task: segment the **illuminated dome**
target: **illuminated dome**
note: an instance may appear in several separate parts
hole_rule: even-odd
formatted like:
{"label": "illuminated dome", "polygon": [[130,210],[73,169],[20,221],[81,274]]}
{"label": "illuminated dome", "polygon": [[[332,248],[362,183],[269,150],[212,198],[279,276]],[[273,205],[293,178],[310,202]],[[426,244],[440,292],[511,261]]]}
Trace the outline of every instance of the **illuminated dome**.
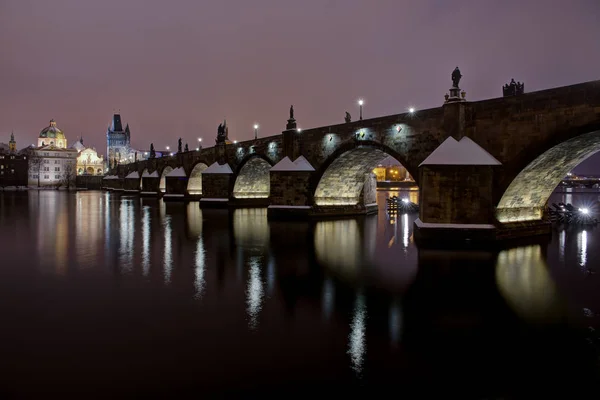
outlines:
{"label": "illuminated dome", "polygon": [[67,142],[66,138],[64,134],[61,130],[56,127],[56,123],[54,119],[52,119],[49,126],[43,129],[40,133],[38,139],[38,146],[48,146],[46,145],[54,146],[60,148],[67,148]]}
{"label": "illuminated dome", "polygon": [[43,129],[40,133],[39,138],[61,139],[65,139],[64,133],[59,129],[56,127],[56,123],[54,119],[52,119],[49,126]]}

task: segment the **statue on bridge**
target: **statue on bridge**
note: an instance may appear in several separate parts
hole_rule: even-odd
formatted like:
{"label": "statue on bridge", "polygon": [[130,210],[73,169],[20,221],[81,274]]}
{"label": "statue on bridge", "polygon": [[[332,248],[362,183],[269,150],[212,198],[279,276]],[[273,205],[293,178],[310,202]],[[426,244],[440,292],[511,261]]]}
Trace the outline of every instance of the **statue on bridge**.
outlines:
{"label": "statue on bridge", "polygon": [[524,83],[518,82],[514,82],[516,81],[512,78],[510,83],[503,86],[503,97],[520,95],[524,93]]}
{"label": "statue on bridge", "polygon": [[226,134],[225,127],[222,123],[218,126],[216,142],[218,144],[225,143],[226,139]]}
{"label": "statue on bridge", "polygon": [[182,140],[180,137],[178,140],[178,153],[181,153],[182,151]]}
{"label": "statue on bridge", "polygon": [[451,76],[454,88],[458,88],[460,80],[462,77],[461,73],[458,67],[458,65],[452,73]]}
{"label": "statue on bridge", "polygon": [[293,105],[290,106],[290,112],[289,110],[290,116],[289,120],[290,118],[290,120],[294,120],[294,112]]}
{"label": "statue on bridge", "polygon": [[189,150],[188,144],[186,142],[184,149],[185,152],[188,152]]}
{"label": "statue on bridge", "polygon": [[156,156],[155,150],[153,144],[154,143],[151,143],[150,148],[150,152],[149,157],[150,159],[154,159]]}
{"label": "statue on bridge", "polygon": [[350,113],[346,111],[345,114],[345,118],[344,118],[346,123],[350,123],[351,121],[351,117]]}

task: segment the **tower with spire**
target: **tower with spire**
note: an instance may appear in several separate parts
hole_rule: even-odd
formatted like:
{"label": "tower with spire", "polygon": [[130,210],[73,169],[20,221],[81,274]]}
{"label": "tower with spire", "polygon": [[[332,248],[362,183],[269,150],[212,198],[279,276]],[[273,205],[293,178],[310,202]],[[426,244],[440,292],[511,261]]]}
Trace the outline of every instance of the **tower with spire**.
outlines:
{"label": "tower with spire", "polygon": [[132,157],[136,151],[132,151],[130,143],[131,137],[130,131],[128,123],[124,130],[123,128],[120,113],[115,113],[112,118],[109,124],[106,135],[107,141],[107,158],[106,160],[109,166],[114,165],[115,161],[122,165],[133,161]]}
{"label": "tower with spire", "polygon": [[9,152],[14,153],[16,153],[17,149],[16,146],[16,142],[14,138],[14,134],[15,133],[11,132],[11,137],[9,143]]}

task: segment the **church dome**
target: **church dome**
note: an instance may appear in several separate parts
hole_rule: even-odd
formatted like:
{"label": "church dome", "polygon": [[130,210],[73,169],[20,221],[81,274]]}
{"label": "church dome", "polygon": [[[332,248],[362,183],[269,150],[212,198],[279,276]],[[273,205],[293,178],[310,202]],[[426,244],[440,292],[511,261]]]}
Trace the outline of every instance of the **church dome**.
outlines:
{"label": "church dome", "polygon": [[39,138],[64,139],[65,139],[64,133],[59,129],[56,126],[56,122],[52,119],[49,126],[43,129],[40,133]]}

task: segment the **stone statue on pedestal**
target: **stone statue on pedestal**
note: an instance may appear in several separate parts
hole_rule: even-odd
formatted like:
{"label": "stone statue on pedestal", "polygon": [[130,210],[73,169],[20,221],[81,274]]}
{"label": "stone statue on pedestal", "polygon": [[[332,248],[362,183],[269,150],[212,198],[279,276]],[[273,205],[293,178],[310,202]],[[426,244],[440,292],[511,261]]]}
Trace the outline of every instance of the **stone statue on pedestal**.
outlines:
{"label": "stone statue on pedestal", "polygon": [[294,112],[293,105],[291,105],[290,108],[289,115],[290,113],[290,118],[288,119],[293,120],[294,120]]}
{"label": "stone statue on pedestal", "polygon": [[225,142],[226,138],[225,128],[221,122],[218,127],[216,142],[217,144]]}
{"label": "stone statue on pedestal", "polygon": [[462,77],[461,73],[458,67],[458,65],[452,73],[451,76],[454,88],[458,88],[460,80]]}
{"label": "stone statue on pedestal", "polygon": [[346,123],[350,123],[351,121],[351,117],[350,113],[346,111],[345,114],[345,121]]}

